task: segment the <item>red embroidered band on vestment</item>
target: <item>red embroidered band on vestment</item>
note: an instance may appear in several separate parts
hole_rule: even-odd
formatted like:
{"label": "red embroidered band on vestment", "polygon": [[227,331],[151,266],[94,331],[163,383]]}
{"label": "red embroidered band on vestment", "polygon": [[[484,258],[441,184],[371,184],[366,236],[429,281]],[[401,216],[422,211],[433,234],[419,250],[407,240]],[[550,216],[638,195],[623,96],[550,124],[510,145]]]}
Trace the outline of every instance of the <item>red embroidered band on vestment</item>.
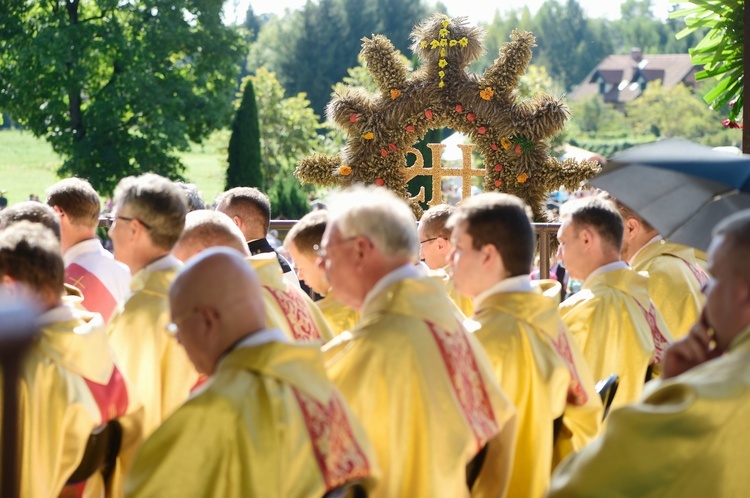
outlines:
{"label": "red embroidered band on vestment", "polygon": [[325,482],[327,491],[340,486],[347,482],[367,478],[370,474],[370,464],[355,437],[343,403],[336,393],[332,394],[327,404],[322,403],[306,393],[296,388],[292,388],[302,412],[311,440],[314,453]]}
{"label": "red embroidered band on vestment", "polygon": [[312,341],[321,339],[320,333],[314,320],[305,302],[300,295],[290,292],[274,289],[268,286],[263,286],[275,299],[279,305],[289,325],[292,334],[297,341]]}
{"label": "red embroidered band on vestment", "polygon": [[425,321],[437,343],[450,378],[456,396],[466,418],[477,440],[478,449],[482,448],[499,430],[484,382],[480,373],[465,330],[459,322],[455,331],[443,329],[429,321]]}

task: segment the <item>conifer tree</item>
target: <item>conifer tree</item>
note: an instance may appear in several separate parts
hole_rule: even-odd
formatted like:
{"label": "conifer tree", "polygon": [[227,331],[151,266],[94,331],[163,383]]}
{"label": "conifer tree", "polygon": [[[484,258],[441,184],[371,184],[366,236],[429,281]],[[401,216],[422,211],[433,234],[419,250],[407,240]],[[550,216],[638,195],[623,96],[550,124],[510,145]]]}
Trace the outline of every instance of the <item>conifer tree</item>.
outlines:
{"label": "conifer tree", "polygon": [[241,104],[236,114],[232,127],[232,133],[228,147],[228,165],[226,175],[226,189],[241,186],[264,188],[260,136],[260,129],[257,106],[253,84],[248,77],[245,82]]}

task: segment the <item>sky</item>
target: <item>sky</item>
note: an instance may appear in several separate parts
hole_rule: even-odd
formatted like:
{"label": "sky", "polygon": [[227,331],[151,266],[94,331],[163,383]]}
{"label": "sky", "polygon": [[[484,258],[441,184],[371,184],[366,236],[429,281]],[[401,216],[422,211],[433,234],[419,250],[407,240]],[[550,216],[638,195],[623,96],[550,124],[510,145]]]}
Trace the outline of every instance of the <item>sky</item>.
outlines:
{"label": "sky", "polygon": [[[491,22],[497,9],[503,12],[527,5],[532,13],[536,12],[545,0],[441,0],[447,8],[450,16],[467,16],[471,22],[476,23],[480,21]],[[227,0],[225,6],[227,21],[231,23],[232,19],[242,22],[249,4],[252,3],[253,9],[256,15],[264,13],[274,13],[280,16],[284,14],[286,9],[297,10],[305,4],[306,0],[251,0]],[[599,18],[618,19],[620,14],[620,5],[624,0],[577,0],[589,18]],[[673,4],[668,0],[652,0],[653,12],[657,17],[665,19],[670,8]],[[426,4],[435,4],[435,0],[426,0]]]}

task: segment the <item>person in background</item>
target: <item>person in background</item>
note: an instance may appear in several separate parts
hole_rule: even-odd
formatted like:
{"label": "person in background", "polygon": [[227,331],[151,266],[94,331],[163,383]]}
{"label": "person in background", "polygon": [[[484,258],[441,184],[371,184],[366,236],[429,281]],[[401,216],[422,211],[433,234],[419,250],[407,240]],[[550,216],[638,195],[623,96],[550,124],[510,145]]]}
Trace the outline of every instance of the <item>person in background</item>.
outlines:
{"label": "person in background", "polygon": [[[122,496],[123,478],[136,448],[142,440],[143,409],[121,372],[109,345],[101,316],[75,307],[63,301],[65,271],[58,241],[51,230],[39,223],[22,220],[0,231],[0,284],[13,297],[29,297],[40,307],[37,321],[40,331],[38,339],[22,361],[19,395],[21,496],[36,497],[75,496],[98,497]],[[121,431],[116,458],[106,457],[103,451],[91,457],[92,461],[111,462],[112,466],[106,474],[92,465],[93,474],[77,473],[92,433],[102,430],[107,423],[116,423]],[[81,475],[74,481],[69,480],[75,473]]]}
{"label": "person in background", "polygon": [[182,232],[187,209],[184,193],[172,181],[155,174],[148,173],[137,177],[126,177],[119,182],[115,192],[114,221],[108,232],[114,247],[114,257],[128,266],[133,276],[130,295],[116,310],[109,323],[107,330],[111,344],[127,378],[132,382],[145,410],[144,432],[147,436],[160,425],[162,421],[186,400],[199,377],[183,349],[165,329],[170,320],[167,292],[181,264],[170,252]]}
{"label": "person in background", "polygon": [[271,215],[271,206],[268,197],[255,187],[235,187],[225,192],[218,197],[216,210],[225,214],[240,228],[246,239],[251,255],[255,255],[263,253],[275,254],[285,278],[291,284],[299,286],[299,282],[289,262],[272,247],[266,237],[269,231]]}
{"label": "person in background", "polygon": [[292,285],[284,278],[273,255],[267,254],[250,255],[243,234],[227,215],[214,211],[200,210],[188,214],[184,230],[174,248],[173,255],[185,262],[207,248],[218,246],[230,247],[243,254],[256,271],[260,280],[266,305],[267,326],[280,329],[286,334],[289,340],[302,342],[331,340],[333,335],[324,317],[310,298],[296,285]]}
{"label": "person in background", "polygon": [[750,413],[750,209],[737,213],[722,221],[714,230],[708,253],[710,279],[705,287],[706,303],[699,318],[686,336],[669,347],[665,353],[662,378],[648,383],[641,401],[611,412],[603,435],[576,455],[562,463],[553,476],[550,498],[570,498],[605,495],[614,497],[635,496],[647,498],[708,497],[744,497],[750,487],[750,478],[742,455],[750,444],[750,433],[746,429]]}
{"label": "person in background", "polygon": [[495,380],[488,360],[479,342],[463,328],[461,314],[452,303],[439,279],[427,276],[417,264],[419,243],[414,215],[406,203],[385,188],[350,188],[329,202],[329,219],[319,252],[319,265],[324,268],[333,293],[339,300],[361,312],[361,319],[352,331],[342,333],[323,348],[329,374],[363,424],[374,443],[384,478],[369,496],[374,498],[404,496],[424,497],[441,496],[504,496],[507,489],[515,438],[515,410]]}
{"label": "person in background", "polygon": [[289,497],[319,497],[349,483],[357,483],[365,493],[377,480],[377,465],[370,441],[340,394],[327,377],[318,345],[291,344],[280,329],[266,328],[265,309],[261,285],[255,272],[239,252],[227,247],[214,247],[201,252],[188,262],[170,288],[171,330],[176,334],[196,368],[211,379],[158,429],[141,448],[127,482],[127,497],[172,497],[199,496],[241,497],[260,496]]}
{"label": "person in background", "polygon": [[[462,202],[446,224],[452,231],[452,250],[449,256],[456,288],[463,294],[475,299],[475,315],[465,323],[485,348],[497,380],[518,411],[518,435],[508,496],[541,497],[546,493],[553,464],[564,454],[585,445],[598,433],[602,416],[602,404],[595,390],[593,378],[582,354],[559,317],[559,284],[549,280],[531,283],[530,270],[535,252],[535,235],[528,206],[518,197],[497,193],[477,194]],[[553,458],[555,419],[562,424],[559,447],[566,447]]]}
{"label": "person in background", "polygon": [[564,204],[558,236],[563,263],[572,278],[583,282],[581,290],[561,303],[560,308],[563,321],[579,344],[595,378],[600,380],[616,373],[619,377],[619,387],[611,407],[621,406],[635,401],[640,397],[645,381],[649,380],[663,357],[663,351],[672,340],[670,332],[649,296],[647,278],[633,271],[620,259],[623,231],[622,218],[612,202],[597,196],[591,196]]}
{"label": "person in background", "polygon": [[290,254],[297,269],[299,279],[307,285],[316,293],[324,297],[314,303],[323,314],[330,327],[333,334],[338,335],[344,331],[353,329],[359,319],[359,312],[337,300],[330,291],[330,285],[326,279],[324,270],[318,266],[317,260],[318,256],[316,251],[321,245],[322,237],[327,225],[328,215],[327,210],[319,209],[304,216],[294,225],[285,238],[284,245]]}
{"label": "person in background", "polygon": [[196,184],[179,181],[175,184],[182,189],[186,197],[188,212],[205,209],[206,207],[204,201],[203,195]]}
{"label": "person in background", "polygon": [[47,203],[53,209],[59,220],[61,235],[61,248],[66,271],[66,281],[80,290],[83,296],[82,304],[87,310],[100,313],[106,323],[110,318],[117,304],[124,301],[130,290],[131,277],[129,268],[121,262],[116,261],[111,253],[104,249],[96,234],[101,206],[101,201],[97,193],[87,181],[77,178],[68,178],[56,183],[46,190]]}
{"label": "person in background", "polygon": [[669,329],[675,338],[683,337],[700,316],[700,312],[705,302],[701,289],[708,281],[708,276],[696,259],[694,249],[689,247],[664,240],[658,232],[646,221],[626,206],[616,201],[617,207],[623,219],[624,231],[622,250],[622,259],[628,262],[634,271],[646,271],[649,277],[648,281],[649,293],[657,308],[662,315]]}
{"label": "person in background", "polygon": [[420,244],[419,257],[433,273],[442,279],[451,298],[465,316],[469,317],[473,314],[474,306],[471,298],[463,295],[454,288],[454,284],[449,274],[448,256],[454,248],[451,239],[451,230],[445,225],[456,208],[449,204],[442,204],[437,206],[430,207],[422,216],[418,225],[418,232]]}

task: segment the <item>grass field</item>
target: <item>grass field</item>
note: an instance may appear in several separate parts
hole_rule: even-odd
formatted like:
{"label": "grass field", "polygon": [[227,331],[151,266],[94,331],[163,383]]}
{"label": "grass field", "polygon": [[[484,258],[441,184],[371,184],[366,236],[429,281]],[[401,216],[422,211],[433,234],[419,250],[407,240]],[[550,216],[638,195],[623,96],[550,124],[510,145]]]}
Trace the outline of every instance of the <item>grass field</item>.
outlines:
{"label": "grass field", "polygon": [[[0,189],[7,191],[5,195],[8,199],[10,204],[28,199],[30,194],[38,195],[44,201],[44,189],[59,180],[55,172],[62,162],[45,141],[34,137],[29,133],[13,130],[1,130],[0,135]],[[187,180],[197,185],[203,193],[206,201],[210,202],[223,191],[225,168],[224,162],[225,157],[220,148],[210,141],[205,145],[195,145],[190,152],[179,154],[187,168],[185,175]]]}

